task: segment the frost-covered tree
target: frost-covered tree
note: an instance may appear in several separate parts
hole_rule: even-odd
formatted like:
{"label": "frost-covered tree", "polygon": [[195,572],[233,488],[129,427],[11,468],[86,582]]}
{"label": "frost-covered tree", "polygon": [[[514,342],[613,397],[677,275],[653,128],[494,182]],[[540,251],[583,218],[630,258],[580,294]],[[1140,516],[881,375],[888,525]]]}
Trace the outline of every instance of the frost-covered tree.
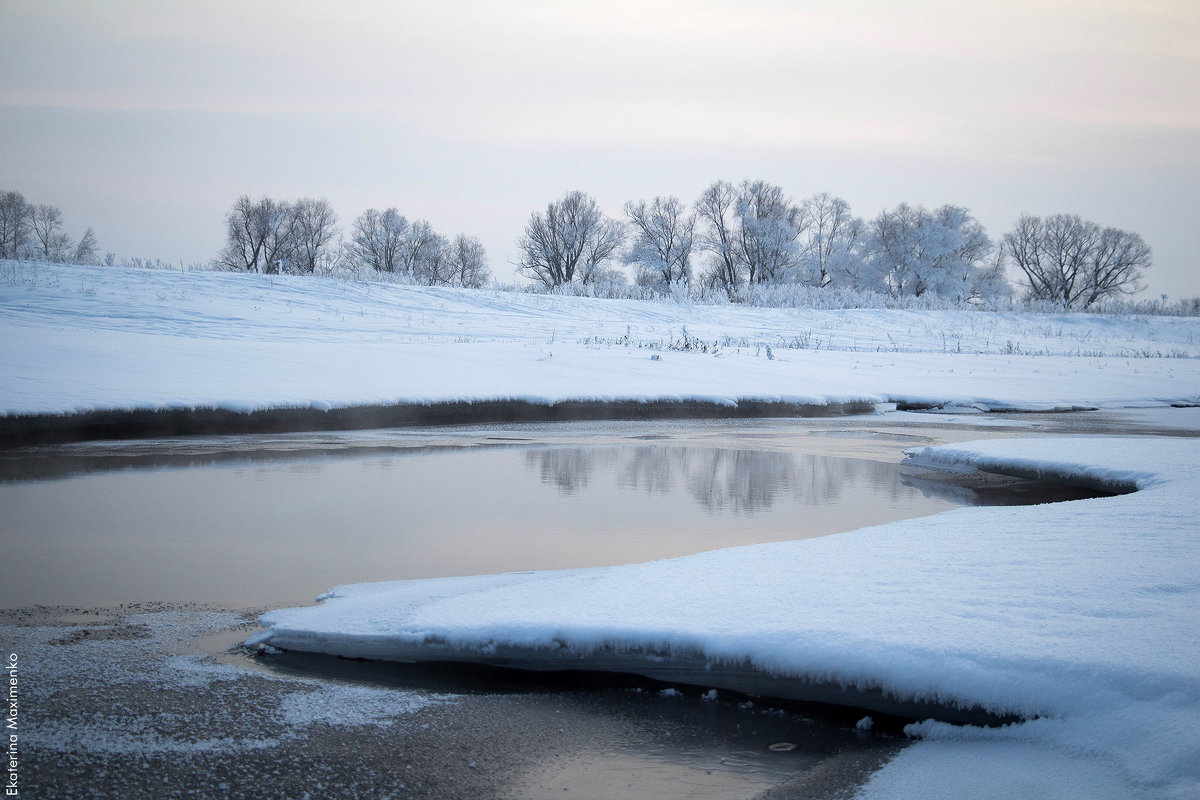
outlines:
{"label": "frost-covered tree", "polygon": [[249,195],[241,195],[226,215],[226,245],[214,262],[218,268],[263,273],[309,273],[328,267],[336,257],[334,240],[337,235],[336,216],[327,200],[306,198],[293,202],[276,200],[267,196],[255,201]]}
{"label": "frost-covered tree", "polygon": [[62,230],[63,218],[61,210],[56,207],[45,204],[38,204],[32,208],[29,225],[32,234],[31,241],[35,257],[41,260],[52,262],[65,262],[70,260],[74,247],[70,237]]}
{"label": "frost-covered tree", "polygon": [[292,268],[294,272],[309,274],[327,271],[335,258],[336,250],[334,245],[340,233],[337,223],[337,216],[327,199],[302,198],[292,203],[293,225],[293,234],[295,241],[294,257]]}
{"label": "frost-covered tree", "polygon": [[849,204],[843,199],[824,192],[806,199],[800,205],[800,256],[802,280],[809,285],[823,288],[835,284],[857,288],[863,276],[863,267],[861,246],[865,237],[865,224],[862,219],[852,215]]}
{"label": "frost-covered tree", "polygon": [[373,208],[365,211],[356,219],[348,248],[352,261],[360,266],[383,272],[393,273],[402,268],[401,251],[409,226],[408,220],[393,207],[382,211]]}
{"label": "frost-covered tree", "polygon": [[93,265],[99,263],[98,252],[98,245],[94,231],[92,227],[88,227],[79,241],[75,246],[73,258],[73,263],[83,265]]}
{"label": "frost-covered tree", "polygon": [[800,254],[798,238],[800,234],[801,217],[799,208],[786,196],[780,187],[762,181],[745,182],[739,188],[736,208],[739,224],[737,246],[749,283],[776,283],[795,282],[799,276]]}
{"label": "frost-covered tree", "polygon": [[960,301],[987,296],[992,285],[985,278],[990,268],[989,261],[995,249],[984,228],[966,208],[948,204],[934,211],[930,232],[931,245],[927,257],[930,268],[924,278],[926,290],[938,295]]}
{"label": "frost-covered tree", "polygon": [[491,272],[487,264],[486,252],[482,243],[477,237],[460,234],[451,241],[448,250],[447,264],[450,285],[468,288],[483,288],[491,279]]}
{"label": "frost-covered tree", "polygon": [[770,283],[793,282],[799,278],[800,259],[799,238],[801,221],[799,208],[788,199],[780,187],[761,181],[744,181],[736,187],[725,181],[717,181],[702,193],[695,206],[701,225],[699,246],[710,254],[710,263],[706,278],[707,284],[724,287],[733,297],[734,290],[743,283]]}
{"label": "frost-covered tree", "polygon": [[902,202],[896,209],[883,211],[870,223],[867,262],[871,266],[877,289],[890,292],[893,296],[920,295],[914,285],[918,283],[917,274],[921,269],[922,251],[919,234],[922,215],[919,209]]}
{"label": "frost-covered tree", "polygon": [[693,249],[696,217],[678,198],[656,196],[649,205],[644,201],[626,203],[624,209],[633,235],[630,247],[623,257],[624,263],[635,266],[637,284],[666,292],[673,284],[688,286],[692,277],[691,253]]}
{"label": "frost-covered tree", "polygon": [[575,282],[587,284],[602,276],[605,264],[614,257],[623,244],[624,234],[622,223],[604,216],[593,198],[581,191],[571,191],[560,200],[549,203],[545,213],[533,213],[523,235],[516,241],[521,255],[517,269],[525,276],[541,282],[544,287],[551,288]]}
{"label": "frost-covered tree", "polygon": [[415,220],[408,227],[401,239],[399,254],[401,267],[414,281],[428,285],[448,284],[446,272],[448,243],[446,239],[435,232],[427,220]]}
{"label": "frost-covered tree", "polygon": [[2,191],[0,195],[0,258],[15,259],[20,258],[28,252],[29,246],[30,226],[33,208],[19,191]]}
{"label": "frost-covered tree", "polygon": [[297,218],[294,206],[286,201],[277,201],[265,198],[261,201],[262,213],[265,220],[266,234],[263,243],[261,271],[266,273],[281,274],[295,271],[298,260]]}
{"label": "frost-covered tree", "polygon": [[590,271],[587,283],[580,282],[579,286],[583,289],[583,295],[607,298],[623,298],[629,296],[629,280],[623,271],[617,268],[609,267],[599,267]]}
{"label": "frost-covered tree", "polygon": [[866,262],[878,288],[898,297],[932,294],[962,300],[979,296],[994,287],[994,268],[987,263],[993,245],[983,228],[964,207],[946,205],[934,211],[902,202],[895,210],[881,212],[870,224],[866,246]]}
{"label": "frost-covered tree", "polygon": [[1076,215],[1057,214],[1044,218],[1023,214],[1013,230],[1004,236],[1004,252],[1020,269],[1032,298],[1053,302],[1065,309],[1078,308],[1086,309],[1101,299],[1140,291],[1143,271],[1152,264],[1152,251],[1138,234],[1113,228],[1103,228]]}
{"label": "frost-covered tree", "polygon": [[439,285],[452,285],[453,275],[450,259],[451,252],[450,243],[445,237],[435,233],[432,239],[425,248],[420,259],[414,267],[413,277],[416,281],[430,286]]}

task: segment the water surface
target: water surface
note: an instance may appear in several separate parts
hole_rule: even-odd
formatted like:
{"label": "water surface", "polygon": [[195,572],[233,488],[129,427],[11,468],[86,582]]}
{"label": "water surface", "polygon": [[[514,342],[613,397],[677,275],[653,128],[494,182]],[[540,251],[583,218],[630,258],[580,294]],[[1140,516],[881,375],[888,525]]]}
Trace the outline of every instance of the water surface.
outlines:
{"label": "water surface", "polygon": [[242,437],[90,444],[11,451],[0,456],[0,533],[7,556],[0,565],[0,606],[39,604],[102,605],[133,601],[211,602],[231,606],[306,603],[332,585],[354,582],[633,563],[743,544],[812,537],[944,510],[977,498],[910,477],[900,465],[902,448],[927,441],[918,435],[789,427],[776,424],[644,423],[583,427],[530,425],[513,428]]}

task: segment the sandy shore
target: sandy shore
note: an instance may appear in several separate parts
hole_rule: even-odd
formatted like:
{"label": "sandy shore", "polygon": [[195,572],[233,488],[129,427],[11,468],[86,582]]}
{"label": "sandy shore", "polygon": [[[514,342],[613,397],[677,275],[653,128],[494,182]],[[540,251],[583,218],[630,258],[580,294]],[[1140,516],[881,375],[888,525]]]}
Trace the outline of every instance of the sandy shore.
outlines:
{"label": "sandy shore", "polygon": [[[346,798],[497,798],[590,797],[793,798],[846,796],[904,743],[894,735],[856,731],[850,719],[815,721],[803,712],[745,704],[745,698],[701,699],[695,691],[662,693],[659,686],[612,688],[599,691],[522,686],[474,688],[470,676],[437,680],[346,671],[338,675],[262,664],[224,650],[254,629],[258,610],[232,610],[193,605],[131,604],[112,609],[48,607],[0,611],[0,630],[8,652],[18,653],[21,666],[19,747],[21,791],[34,797],[77,798],[115,797]],[[769,745],[791,741],[796,749],[776,753]]]}

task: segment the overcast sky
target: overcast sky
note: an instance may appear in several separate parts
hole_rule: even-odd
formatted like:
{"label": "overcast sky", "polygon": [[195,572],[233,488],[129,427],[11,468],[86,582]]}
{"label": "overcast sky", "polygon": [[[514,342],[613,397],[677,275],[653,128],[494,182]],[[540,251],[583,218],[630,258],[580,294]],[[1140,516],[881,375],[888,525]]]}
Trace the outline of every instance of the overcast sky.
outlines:
{"label": "overcast sky", "polygon": [[62,208],[69,234],[94,226],[102,251],[188,262],[211,260],[223,243],[223,216],[238,194],[329,198],[346,229],[365,208],[394,206],[410,218],[425,217],[442,234],[471,233],[482,237],[497,275],[511,280],[515,242],[531,212],[573,188],[588,191],[614,216],[626,201],[673,194],[690,201],[716,179],[760,178],[781,185],[796,201],[824,190],[843,197],[866,219],[901,202],[967,205],[998,239],[1021,213],[1070,213],[1141,234],[1155,250],[1148,295],[1200,296],[1200,3],[1195,0],[1091,0],[728,2],[509,0],[502,2],[209,2],[0,0],[0,187]]}

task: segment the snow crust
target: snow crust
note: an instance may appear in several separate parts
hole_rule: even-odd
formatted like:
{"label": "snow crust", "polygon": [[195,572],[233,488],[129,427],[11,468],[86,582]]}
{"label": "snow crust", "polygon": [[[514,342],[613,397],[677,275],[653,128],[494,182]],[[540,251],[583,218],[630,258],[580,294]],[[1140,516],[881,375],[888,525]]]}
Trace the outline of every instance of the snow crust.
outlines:
{"label": "snow crust", "polygon": [[0,271],[0,415],[137,409],[214,408],[243,411],[283,407],[326,409],[358,405],[513,399],[549,404],[569,400],[702,400],[729,405],[749,399],[803,403],[870,402],[944,403],[977,409],[1149,406],[1200,401],[1200,320],[1192,318],[1017,315],[984,312],[866,310],[822,311],[677,304],[346,282],[331,279],[50,265],[2,262]]}
{"label": "snow crust", "polygon": [[[1020,714],[1028,721],[996,729],[964,728],[926,721],[909,732],[929,740],[909,749],[864,790],[870,798],[912,796],[913,781],[940,771],[952,777],[965,756],[999,764],[990,774],[1009,788],[1035,783],[1037,796],[1195,797],[1200,785],[1200,560],[1195,499],[1200,489],[1200,452],[1195,438],[1046,437],[986,441],[914,450],[913,461],[942,467],[1039,470],[1065,478],[1097,479],[1140,490],[1128,495],[1030,507],[972,508],[811,540],[733,548],[676,559],[610,568],[337,586],[315,607],[274,611],[261,618],[272,646],[379,659],[415,643],[439,643],[475,651],[509,645],[588,652],[610,648],[701,655],[714,662],[745,663],[774,674],[799,675],[950,704],[978,704],[998,712]],[[948,795],[994,797],[997,784],[982,772],[972,779],[989,790]],[[1037,753],[1028,763],[1006,754]]]}

